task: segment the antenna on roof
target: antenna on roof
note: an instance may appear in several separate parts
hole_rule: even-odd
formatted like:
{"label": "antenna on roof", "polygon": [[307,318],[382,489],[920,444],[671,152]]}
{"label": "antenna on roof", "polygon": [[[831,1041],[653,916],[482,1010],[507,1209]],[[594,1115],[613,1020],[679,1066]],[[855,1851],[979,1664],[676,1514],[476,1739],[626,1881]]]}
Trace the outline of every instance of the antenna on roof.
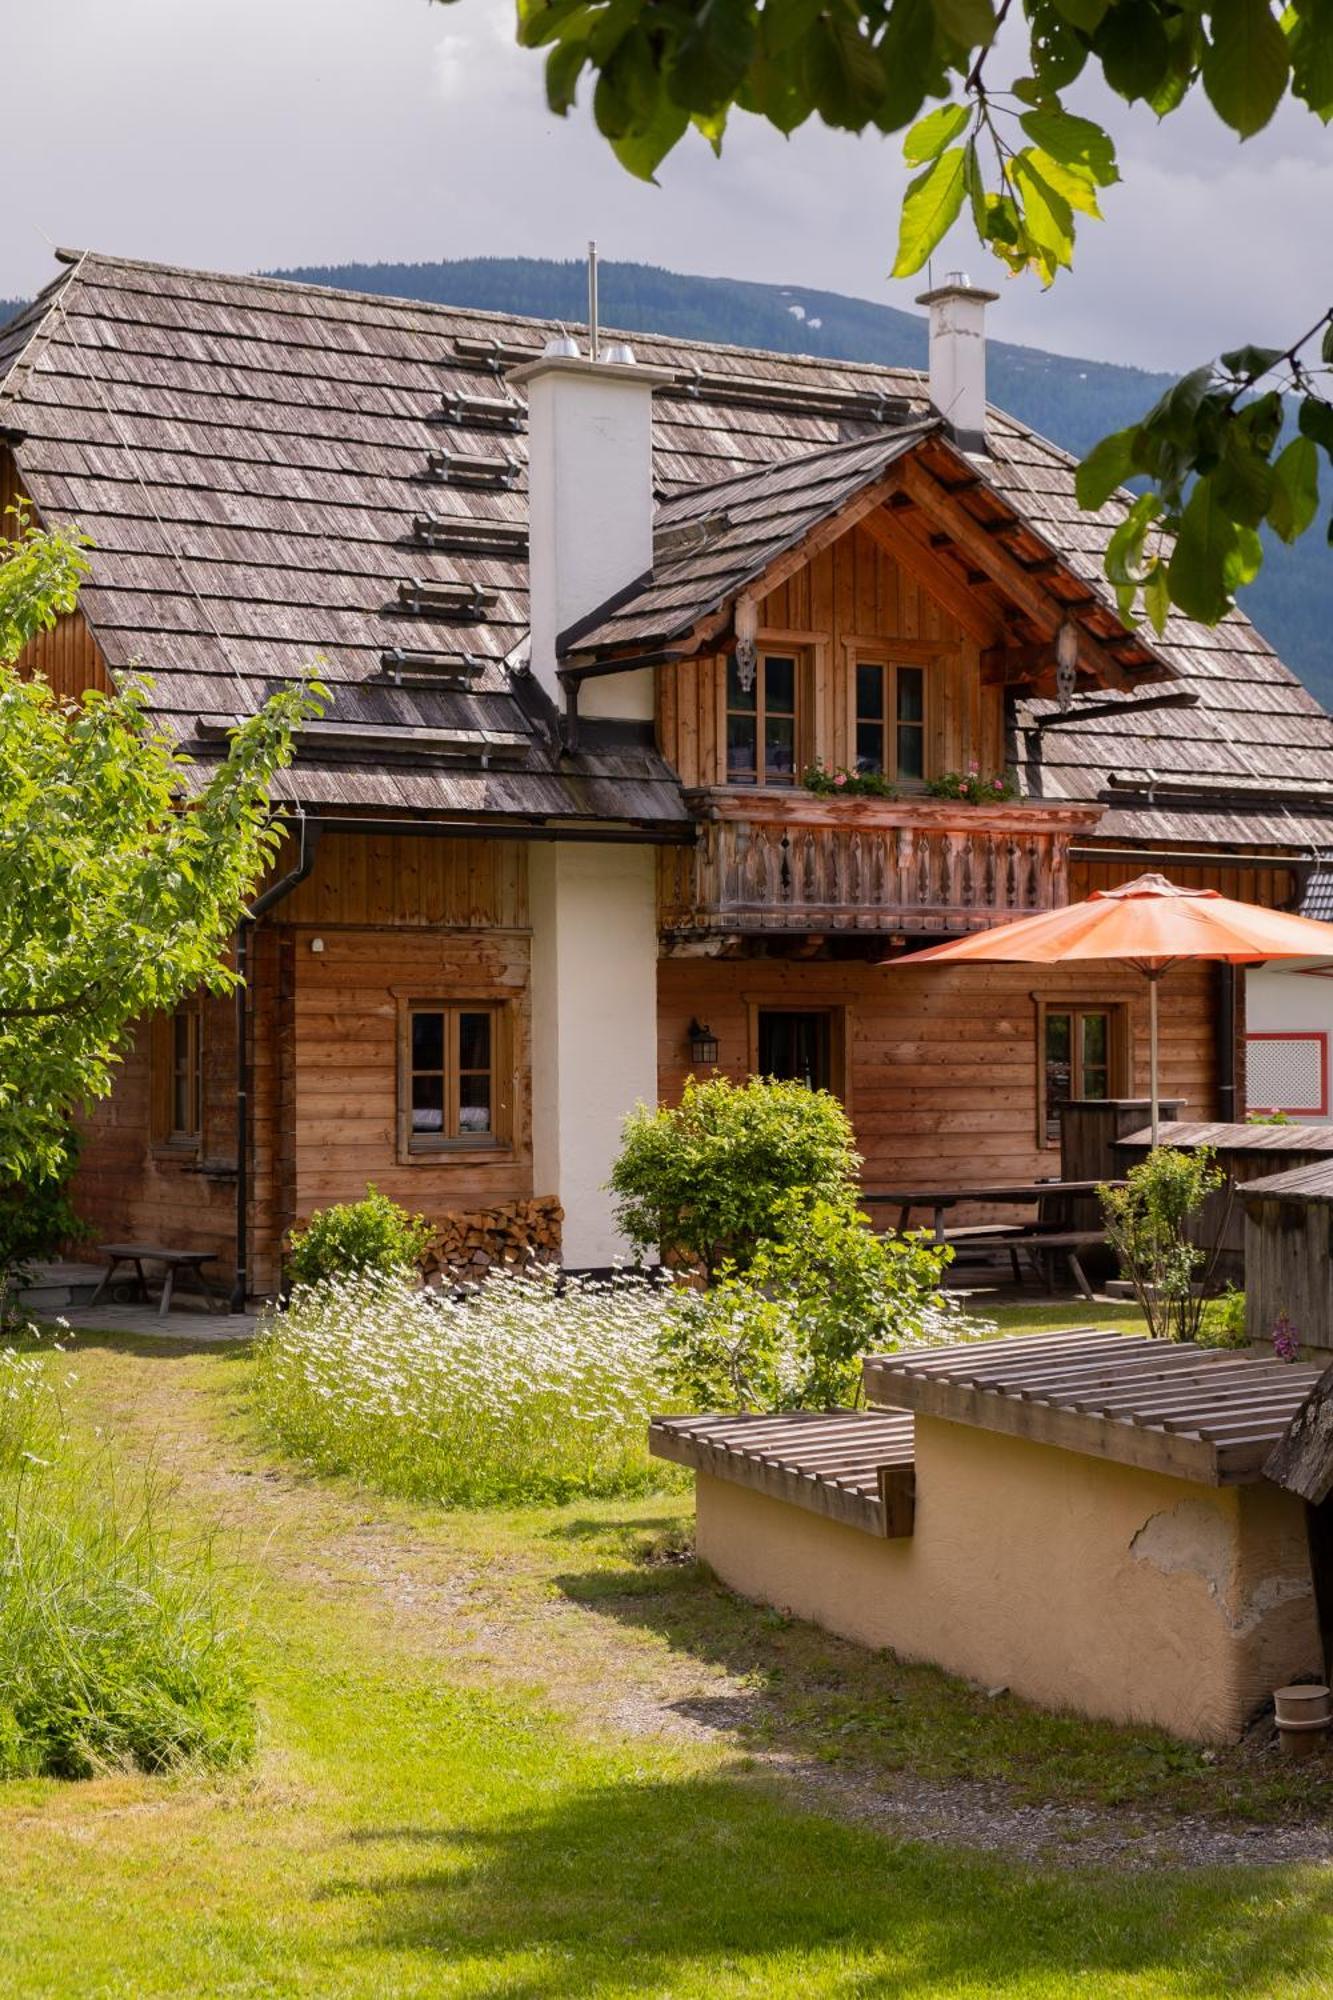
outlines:
{"label": "antenna on roof", "polygon": [[595,362],[600,359],[600,339],[598,293],[598,263],[597,246],[595,240],[590,240],[588,246],[588,304],[589,350],[590,359]]}

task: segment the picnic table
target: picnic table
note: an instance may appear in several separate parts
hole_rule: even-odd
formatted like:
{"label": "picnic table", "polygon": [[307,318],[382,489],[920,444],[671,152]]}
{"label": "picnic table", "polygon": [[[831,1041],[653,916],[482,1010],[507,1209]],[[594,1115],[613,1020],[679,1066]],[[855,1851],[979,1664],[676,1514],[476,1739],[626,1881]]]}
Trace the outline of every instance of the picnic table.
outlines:
{"label": "picnic table", "polygon": [[144,1269],[144,1262],[162,1264],[164,1273],[158,1316],[165,1316],[171,1308],[175,1277],[178,1270],[187,1270],[196,1277],[210,1306],[219,1309],[219,1303],[202,1268],[204,1264],[214,1261],[214,1253],[179,1249],[160,1245],[133,1243],[98,1244],[99,1253],[109,1259],[108,1265],[89,1304],[96,1305],[122,1264],[134,1266],[139,1299],[148,1304],[150,1295]]}
{"label": "picnic table", "polygon": [[[1063,1180],[1057,1177],[1029,1182],[956,1187],[863,1191],[859,1199],[867,1205],[881,1204],[898,1209],[897,1231],[908,1229],[912,1208],[929,1208],[932,1213],[932,1229],[936,1242],[1007,1251],[1016,1283],[1023,1282],[1019,1256],[1023,1252],[1040,1282],[1044,1265],[1049,1283],[1057,1256],[1064,1259],[1081,1294],[1091,1300],[1094,1296],[1078,1253],[1106,1242],[1104,1229],[1071,1227],[1067,1204],[1074,1198],[1092,1196],[1105,1182],[1094,1180]],[[953,1207],[972,1203],[999,1206],[1038,1206],[1036,1222],[1007,1224],[983,1224],[952,1231],[945,1227],[945,1216]]]}
{"label": "picnic table", "polygon": [[937,1241],[947,1240],[944,1219],[949,1210],[964,1204],[1044,1206],[1052,1200],[1092,1195],[1106,1182],[1095,1180],[1065,1180],[1054,1177],[1030,1182],[898,1190],[865,1190],[857,1198],[866,1205],[880,1204],[897,1208],[899,1212],[897,1227],[900,1233],[908,1229],[912,1208],[929,1208],[932,1212],[932,1228]]}

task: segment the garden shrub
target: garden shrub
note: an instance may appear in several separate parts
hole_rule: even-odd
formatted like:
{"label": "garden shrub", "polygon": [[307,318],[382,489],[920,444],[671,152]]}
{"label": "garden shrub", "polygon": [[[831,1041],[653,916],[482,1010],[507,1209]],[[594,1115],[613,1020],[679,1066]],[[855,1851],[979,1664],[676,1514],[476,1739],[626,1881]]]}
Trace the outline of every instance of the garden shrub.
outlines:
{"label": "garden shrub", "polygon": [[1123,1188],[1102,1187],[1098,1190],[1107,1230],[1125,1276],[1130,1280],[1152,1337],[1196,1341],[1204,1315],[1206,1290],[1216,1265],[1230,1205],[1208,1244],[1198,1241],[1191,1231],[1198,1228],[1206,1200],[1225,1186],[1226,1178],[1209,1147],[1187,1151],[1160,1147],[1129,1169]]}
{"label": "garden shrub", "polygon": [[288,1277],[291,1284],[308,1285],[361,1273],[399,1275],[415,1268],[431,1241],[432,1228],[423,1216],[412,1215],[370,1184],[362,1201],[339,1204],[314,1212],[305,1228],[291,1234],[287,1262]]}
{"label": "garden shrub", "polygon": [[261,1423],[283,1448],[323,1472],[346,1473],[387,1493],[465,1506],[640,1492],[670,1483],[670,1474],[647,1454],[647,1419],[665,1394],[658,1339],[671,1292],[667,1285],[634,1275],[605,1280],[565,1278],[539,1270],[520,1273],[494,1272],[462,1296],[423,1290],[400,1278],[353,1276],[297,1290],[286,1307],[269,1315],[256,1342],[256,1405]]}
{"label": "garden shrub", "polygon": [[1200,1345],[1228,1349],[1240,1349],[1247,1346],[1246,1306],[1245,1292],[1228,1283],[1219,1297],[1206,1300],[1197,1336]]}
{"label": "garden shrub", "polygon": [[125,1491],[102,1463],[25,1467],[22,1476],[0,1484],[0,1777],[43,1775],[80,1779],[110,1768],[132,1767],[153,1773],[185,1762],[225,1768],[244,1760],[254,1745],[254,1713],[250,1681],[236,1633],[224,1615],[209,1547],[179,1548],[164,1526],[162,1499],[151,1476],[140,1487]]}
{"label": "garden shrub", "polygon": [[857,1406],[861,1399],[860,1363],[867,1354],[962,1339],[986,1329],[968,1320],[939,1286],[952,1252],[922,1236],[877,1237],[848,1200],[807,1202],[800,1193],[786,1197],[776,1208],[774,1235],[759,1242],[747,1270],[728,1267],[710,1290],[677,1293],[662,1342],[673,1390],[692,1407],[721,1410],[785,1410]]}
{"label": "garden shrub", "polygon": [[12,1320],[14,1295],[29,1281],[33,1265],[56,1256],[66,1244],[77,1242],[89,1233],[70,1200],[69,1185],[77,1160],[78,1143],[75,1134],[68,1135],[58,1169],[45,1175],[35,1174],[0,1188],[0,1325]]}
{"label": "garden shrub", "polygon": [[850,1195],[860,1163],[847,1113],[832,1094],[797,1083],[755,1078],[739,1086],[722,1077],[687,1080],[680,1105],[653,1110],[641,1105],[626,1122],[621,1151],[610,1176],[619,1227],[639,1250],[657,1247],[668,1262],[694,1265],[710,1278],[726,1263],[743,1270],[760,1242],[795,1224],[797,1212],[786,1198],[799,1190],[805,1207],[821,1200],[835,1203]]}

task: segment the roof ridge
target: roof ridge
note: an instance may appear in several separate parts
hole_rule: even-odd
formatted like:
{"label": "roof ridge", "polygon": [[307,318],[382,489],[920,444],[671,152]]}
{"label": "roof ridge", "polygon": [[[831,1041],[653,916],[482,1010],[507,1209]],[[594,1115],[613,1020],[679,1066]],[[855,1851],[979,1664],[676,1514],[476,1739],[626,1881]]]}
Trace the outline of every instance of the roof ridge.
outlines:
{"label": "roof ridge", "polygon": [[922,436],[941,425],[941,418],[927,415],[884,427],[880,432],[818,446],[807,452],[749,466],[714,481],[695,483],[669,495],[658,509],[658,519],[677,503],[688,502],[692,504],[727,489],[771,477],[777,472],[796,467],[811,467],[818,461],[900,443],[907,435]]}
{"label": "roof ridge", "polygon": [[[65,277],[84,273],[87,266],[153,273],[234,285],[257,286],[280,293],[332,298],[442,315],[460,315],[501,326],[525,326],[544,330],[577,328],[586,331],[586,323],[566,317],[547,317],[314,283],[262,273],[241,273],[209,270],[202,267],[120,256],[94,250],[81,250]],[[709,340],[646,328],[607,326],[602,328],[603,337],[625,336],[707,354],[723,354],[790,363],[820,370],[848,370],[876,378],[897,377],[924,383],[925,371],[905,364],[854,360]]]}

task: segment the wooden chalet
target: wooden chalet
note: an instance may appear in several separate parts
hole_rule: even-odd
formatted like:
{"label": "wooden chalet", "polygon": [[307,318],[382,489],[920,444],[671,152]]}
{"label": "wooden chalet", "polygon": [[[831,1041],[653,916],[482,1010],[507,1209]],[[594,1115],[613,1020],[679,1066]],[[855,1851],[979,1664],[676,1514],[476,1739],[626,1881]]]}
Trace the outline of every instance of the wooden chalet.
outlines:
{"label": "wooden chalet", "polygon": [[[596,360],[547,322],[62,252],[63,271],[0,337],[0,505],[26,498],[40,520],[80,523],[96,544],[80,611],[32,647],[28,664],[68,695],[143,670],[162,729],[203,761],[272,688],[315,663],[336,696],[278,789],[290,837],[243,931],[245,1003],[203,999],[141,1027],[111,1101],[91,1111],[78,1200],[99,1233],[210,1248],[252,1293],[276,1286],[283,1232],[317,1206],[376,1186],[484,1244],[563,1210],[567,1261],[603,1265],[617,1249],[604,1182],[621,1120],[637,1098],[674,1097],[693,1064],[808,1078],[846,1101],[872,1184],[1051,1172],[1061,1099],[1134,1096],[1146,1081],[1145,989],[1131,969],[882,970],[923,942],[1062,902],[1152,867],[1253,900],[1292,905],[1333,827],[1333,724],[1239,613],[1211,631],[1174,616],[1162,640],[1120,624],[1100,563],[1119,505],[1080,514],[1068,456],[985,403],[975,375],[984,297],[953,283],[932,296],[932,375],[606,333]],[[1240,1017],[1224,969],[1177,970],[1163,989],[1163,1088],[1192,1119],[1235,1118]],[[884,774],[896,796],[844,798],[803,783],[812,765]],[[930,795],[930,781],[972,767],[1013,787],[988,806]]]}

